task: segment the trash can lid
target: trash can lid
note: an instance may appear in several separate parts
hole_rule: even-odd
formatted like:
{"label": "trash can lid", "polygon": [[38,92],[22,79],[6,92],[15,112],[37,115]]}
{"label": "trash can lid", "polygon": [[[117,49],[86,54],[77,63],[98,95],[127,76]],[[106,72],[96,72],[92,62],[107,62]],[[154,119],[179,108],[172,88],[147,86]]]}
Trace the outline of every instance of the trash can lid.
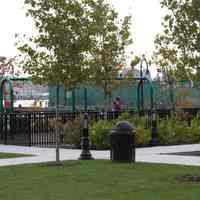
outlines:
{"label": "trash can lid", "polygon": [[114,133],[120,133],[118,134],[123,133],[132,133],[133,132],[133,128],[131,124],[127,121],[122,121],[118,122],[112,131]]}

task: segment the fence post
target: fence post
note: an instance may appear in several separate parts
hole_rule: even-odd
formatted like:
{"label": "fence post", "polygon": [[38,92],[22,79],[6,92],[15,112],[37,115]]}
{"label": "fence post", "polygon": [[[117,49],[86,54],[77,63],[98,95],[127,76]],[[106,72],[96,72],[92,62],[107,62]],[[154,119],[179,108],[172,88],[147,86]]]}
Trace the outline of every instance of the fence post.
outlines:
{"label": "fence post", "polygon": [[88,88],[84,87],[84,111],[87,112],[87,89]]}
{"label": "fence post", "polygon": [[4,115],[4,119],[3,123],[4,127],[4,133],[3,136],[4,134],[3,140],[4,138],[4,144],[7,144],[7,135],[8,129],[7,125],[8,121],[7,115],[9,114],[5,113]]}
{"label": "fence post", "polygon": [[75,105],[75,88],[73,88],[72,91],[72,112],[75,112],[76,107],[75,109],[76,106]]}
{"label": "fence post", "polygon": [[27,145],[31,146],[32,143],[31,138],[31,113],[28,113],[28,136],[29,144]]}

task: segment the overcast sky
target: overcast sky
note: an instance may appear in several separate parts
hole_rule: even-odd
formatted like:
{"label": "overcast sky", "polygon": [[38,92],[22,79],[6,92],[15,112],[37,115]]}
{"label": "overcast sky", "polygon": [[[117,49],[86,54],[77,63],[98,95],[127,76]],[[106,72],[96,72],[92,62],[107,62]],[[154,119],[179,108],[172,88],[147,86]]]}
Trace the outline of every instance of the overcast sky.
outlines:
{"label": "overcast sky", "polygon": [[[134,53],[139,55],[144,54],[150,55],[153,49],[153,41],[155,36],[161,29],[161,25],[162,11],[160,7],[159,0],[109,0],[115,5],[118,12],[123,16],[131,13],[133,20],[133,24],[131,30],[133,35],[134,43],[131,48]],[[1,2],[0,13],[0,22],[1,26],[0,35],[0,56],[6,56],[10,57],[16,55],[16,49],[14,45],[15,40],[14,33],[29,34],[33,31],[31,20],[25,17],[25,12],[23,9],[23,0],[4,0]]]}

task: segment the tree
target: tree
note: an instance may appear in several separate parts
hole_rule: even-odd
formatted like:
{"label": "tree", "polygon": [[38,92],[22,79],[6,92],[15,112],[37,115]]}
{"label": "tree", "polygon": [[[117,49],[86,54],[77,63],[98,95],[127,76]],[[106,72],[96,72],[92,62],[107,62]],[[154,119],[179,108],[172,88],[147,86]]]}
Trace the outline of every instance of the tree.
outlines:
{"label": "tree", "polygon": [[131,61],[131,67],[133,71],[135,67],[136,66],[141,62],[141,58],[139,56],[135,56]]}
{"label": "tree", "polygon": [[0,77],[3,76],[1,77],[8,76],[16,76],[21,73],[20,72],[19,69],[18,71],[15,65],[16,57],[10,58],[8,58],[4,56],[0,56]]}
{"label": "tree", "polygon": [[75,87],[86,80],[89,73],[87,53],[90,49],[90,36],[89,32],[92,22],[89,16],[89,12],[90,8],[88,8],[90,1],[68,0],[25,0],[25,5],[27,9],[27,16],[32,16],[37,32],[37,34],[20,43],[18,43],[18,48],[23,55],[24,59],[22,62],[24,70],[32,76],[33,82],[57,85],[56,122],[55,126],[56,134],[56,162],[59,163],[59,138],[58,115],[59,117],[58,109],[59,85],[64,85],[67,90]]}
{"label": "tree", "polygon": [[129,16],[120,21],[117,14],[112,6],[107,4],[105,0],[73,0],[75,1],[67,0],[48,0],[25,0],[25,5],[28,6],[27,11],[27,15],[31,16],[35,21],[35,25],[38,31],[38,36],[30,38],[28,43],[22,44],[19,45],[19,50],[27,56],[23,63],[24,69],[31,75],[33,80],[55,84],[64,84],[67,89],[72,88],[91,80],[104,87],[106,97],[112,91],[111,86],[118,73],[120,66],[122,66],[125,61],[125,47],[131,43],[129,28],[130,28],[130,16]]}
{"label": "tree", "polygon": [[107,104],[106,108],[110,103],[108,101],[112,95],[112,90],[120,85],[120,81],[115,79],[119,76],[119,72],[125,64],[126,56],[125,57],[126,51],[126,47],[132,43],[130,36],[130,23],[131,17],[127,16],[123,19],[119,19],[118,15],[113,8],[102,0],[98,0],[93,2],[91,6],[92,8],[92,17],[95,22],[94,33],[92,49],[90,52],[91,56],[90,64],[91,64],[93,71],[93,76],[92,78],[96,84],[102,87],[104,91],[105,99]]}
{"label": "tree", "polygon": [[51,84],[61,84],[68,88],[73,88],[87,79],[86,74],[88,74],[88,59],[86,55],[90,47],[90,35],[88,31],[91,22],[88,13],[87,7],[88,1],[83,1],[81,2],[77,0],[72,1],[68,0],[25,0],[25,4],[27,7],[27,15],[32,17],[35,23],[35,27],[38,32],[37,36],[33,36],[23,43],[18,43],[19,50],[26,56],[23,62],[23,66],[25,71],[32,76],[33,81]]}
{"label": "tree", "polygon": [[197,7],[194,7],[191,0],[162,0],[160,5],[164,8],[168,10],[168,12],[164,18],[164,20],[162,24],[164,31],[156,37],[155,42],[156,50],[154,56],[154,60],[161,68],[163,70],[168,74],[175,77],[179,80],[182,79],[198,79],[200,74],[200,22],[199,13],[197,16]]}
{"label": "tree", "polygon": [[[121,63],[125,50],[125,46],[130,43],[128,30],[129,26],[130,17],[126,17],[121,24],[120,29],[117,23],[117,14],[112,7],[103,0],[25,0],[25,5],[27,9],[27,15],[32,17],[37,31],[37,35],[31,37],[26,40],[18,41],[18,48],[21,52],[24,58],[22,62],[23,68],[26,72],[32,76],[32,80],[35,82],[58,85],[64,85],[66,89],[70,89],[89,82],[89,81],[102,82],[106,84],[106,91],[112,80],[110,79],[116,77],[118,64]],[[59,154],[58,152],[56,158],[58,160]],[[57,89],[57,97],[59,91]]]}
{"label": "tree", "polygon": [[199,13],[200,9],[200,1],[198,0],[192,0],[192,6],[194,10],[194,15],[196,19],[196,20],[200,21],[200,11]]}

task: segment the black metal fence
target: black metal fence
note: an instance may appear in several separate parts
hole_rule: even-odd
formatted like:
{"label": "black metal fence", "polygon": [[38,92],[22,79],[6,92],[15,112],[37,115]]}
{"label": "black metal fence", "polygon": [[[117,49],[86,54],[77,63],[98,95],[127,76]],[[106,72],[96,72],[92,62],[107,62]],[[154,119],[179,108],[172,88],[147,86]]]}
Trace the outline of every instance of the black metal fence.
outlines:
{"label": "black metal fence", "polygon": [[[5,144],[21,145],[36,146],[42,146],[42,147],[54,145],[56,144],[55,128],[56,114],[55,112],[15,112],[13,113],[0,113],[0,143]],[[111,120],[118,117],[119,113],[109,112],[105,113],[99,112],[88,112],[90,119],[97,121],[100,119],[104,119]],[[78,112],[74,113],[70,112],[64,112],[60,111],[59,114],[59,121],[65,124],[68,120],[72,120],[79,116],[83,114],[82,112]],[[60,129],[60,137],[61,135],[60,141],[62,145],[63,142],[63,131],[64,130]],[[132,110],[128,112],[133,113]]]}
{"label": "black metal fence", "polygon": [[[56,139],[54,126],[52,124],[53,120],[55,123],[56,116],[55,112],[15,112],[13,113],[0,113],[0,143],[5,144],[21,145],[38,146],[46,147],[56,144]],[[104,119],[111,120],[117,118],[120,113],[110,112],[88,112],[90,119],[98,121],[100,119]],[[64,112],[60,111],[59,114],[59,119],[62,123],[66,123],[68,120],[72,120],[84,113],[78,112],[74,113],[70,112]],[[157,110],[158,118],[161,119],[170,117],[172,111],[168,110]],[[146,126],[147,128],[151,126],[151,112],[147,111],[144,114],[146,118]],[[131,110],[128,111],[122,111],[127,112],[134,116],[139,114]],[[63,131],[64,130],[60,129],[60,135],[63,136]],[[62,145],[63,141],[61,136],[60,141]],[[196,110],[195,113],[192,109],[191,113],[196,114]]]}
{"label": "black metal fence", "polygon": [[[21,145],[38,146],[45,146],[54,145],[56,144],[56,140],[54,127],[52,122],[56,119],[56,117],[55,112],[26,112],[22,113],[18,112],[20,113],[0,113],[0,143],[7,144]],[[60,113],[59,118],[62,122],[64,122],[68,120],[72,120],[76,116],[72,113]]]}

